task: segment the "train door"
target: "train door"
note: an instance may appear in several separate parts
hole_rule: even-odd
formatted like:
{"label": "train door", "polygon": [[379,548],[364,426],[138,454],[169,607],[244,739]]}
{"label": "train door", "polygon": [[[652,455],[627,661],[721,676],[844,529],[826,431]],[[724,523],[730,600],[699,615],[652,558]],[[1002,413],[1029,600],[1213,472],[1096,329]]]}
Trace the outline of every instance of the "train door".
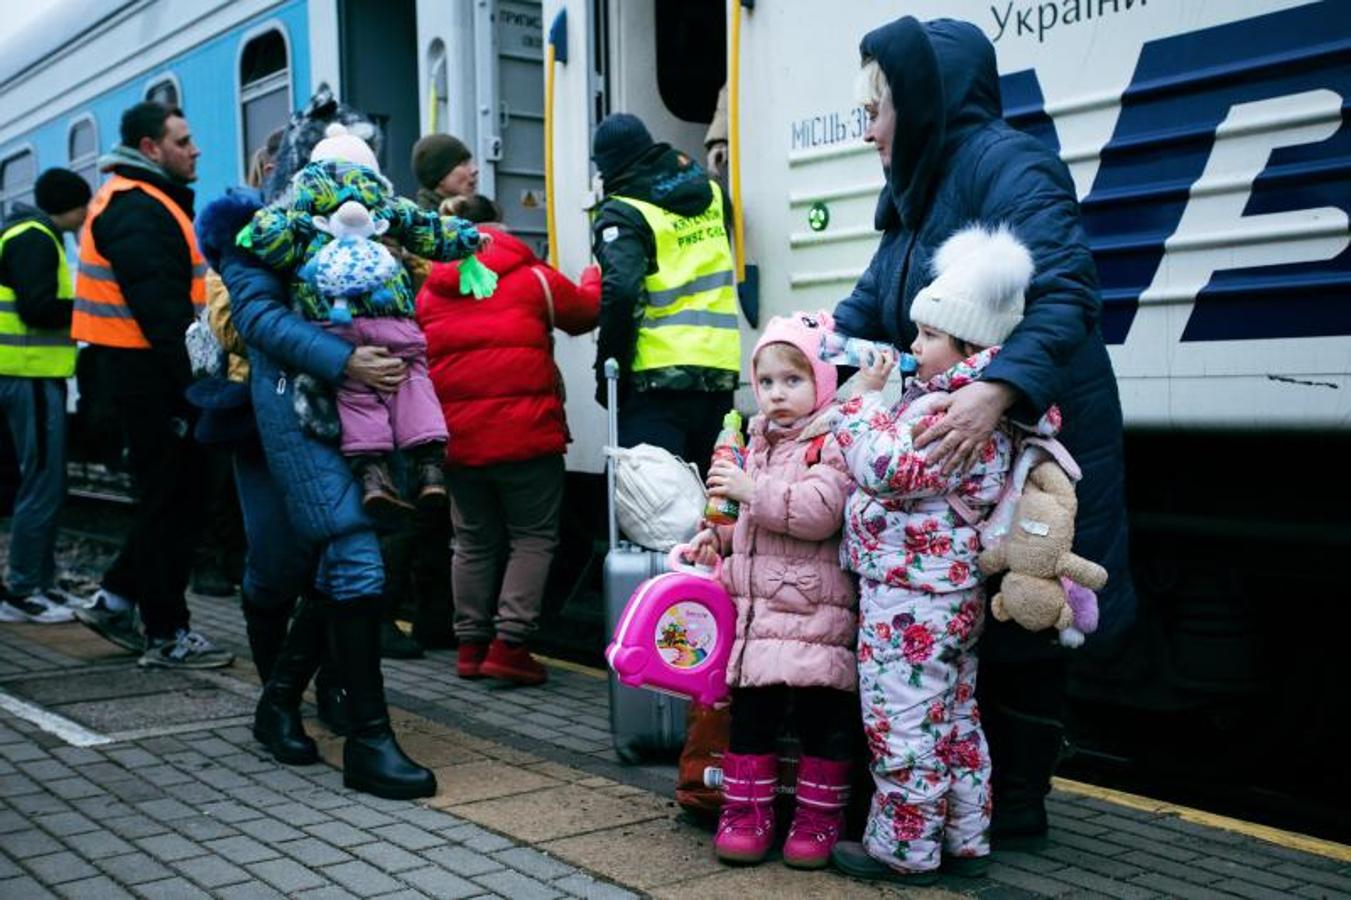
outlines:
{"label": "train door", "polygon": [[[590,233],[587,209],[593,202],[590,145],[595,126],[609,113],[626,112],[640,116],[654,137],[702,160],[704,135],[716,109],[718,93],[726,78],[726,3],[722,0],[549,0],[544,4],[548,23],[566,13],[570,61],[555,68],[553,194],[561,268],[573,276],[590,261]],[[600,473],[604,465],[601,447],[606,435],[605,415],[594,400],[594,338],[559,336],[555,354],[568,385],[567,415],[573,437],[567,456],[568,471]]]}
{"label": "train door", "polygon": [[413,144],[419,136],[417,45],[417,13],[415,0],[343,0],[339,5],[339,38],[342,96],[347,103],[371,116],[383,129],[385,137],[379,159],[383,171],[401,195],[413,196],[417,188],[409,164]]}
{"label": "train door", "polygon": [[654,137],[701,159],[704,135],[715,110],[718,93],[726,76],[726,3],[721,0],[610,0],[606,21],[608,45],[599,82],[608,86],[601,112],[628,112],[641,117]]}
{"label": "train door", "polygon": [[495,198],[503,210],[505,224],[542,257],[547,256],[544,165],[543,21],[542,4],[531,0],[502,0],[480,8],[487,11],[488,21],[477,23],[476,34],[490,41],[476,56],[481,70],[479,100],[482,159],[481,189]]}

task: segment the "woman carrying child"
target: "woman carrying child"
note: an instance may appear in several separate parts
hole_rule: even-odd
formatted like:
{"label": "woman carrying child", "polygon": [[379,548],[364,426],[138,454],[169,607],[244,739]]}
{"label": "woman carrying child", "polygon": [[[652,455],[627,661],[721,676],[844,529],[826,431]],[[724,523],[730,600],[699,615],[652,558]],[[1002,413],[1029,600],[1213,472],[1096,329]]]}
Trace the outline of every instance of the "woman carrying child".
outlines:
{"label": "woman carrying child", "polygon": [[724,758],[725,797],[714,845],[718,857],[726,862],[758,863],[773,844],[778,732],[791,707],[794,729],[802,744],[795,815],[783,850],[785,864],[800,868],[824,868],[841,830],[848,793],[851,748],[858,707],[855,691],[856,592],[851,577],[840,568],[838,547],[843,511],[851,483],[825,411],[833,399],[837,377],[834,366],[820,360],[821,335],[832,326],[827,313],[799,314],[770,321],[752,355],[753,383],[760,413],[750,421],[745,471],[726,461],[714,462],[707,477],[711,495],[740,502],[740,515],[735,525],[704,530],[692,542],[690,554],[707,562],[714,553],[729,556],[722,578],[738,609],[737,630],[726,677],[732,689],[730,747]]}

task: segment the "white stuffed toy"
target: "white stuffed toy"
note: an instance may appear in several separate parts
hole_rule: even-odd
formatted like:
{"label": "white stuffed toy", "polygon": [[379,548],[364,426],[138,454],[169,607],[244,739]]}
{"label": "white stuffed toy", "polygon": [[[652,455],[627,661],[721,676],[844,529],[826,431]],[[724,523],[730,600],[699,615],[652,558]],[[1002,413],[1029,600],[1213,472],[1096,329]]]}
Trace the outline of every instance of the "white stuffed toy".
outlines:
{"label": "white stuffed toy", "polygon": [[316,229],[332,235],[334,239],[319,250],[299,273],[314,286],[331,304],[329,320],[338,324],[350,324],[352,317],[347,305],[347,298],[369,294],[373,306],[380,308],[393,304],[394,297],[385,285],[397,274],[400,264],[388,248],[375,239],[387,231],[388,222],[374,219],[369,210],[358,201],[348,200],[341,204],[331,217],[315,216],[313,222]]}

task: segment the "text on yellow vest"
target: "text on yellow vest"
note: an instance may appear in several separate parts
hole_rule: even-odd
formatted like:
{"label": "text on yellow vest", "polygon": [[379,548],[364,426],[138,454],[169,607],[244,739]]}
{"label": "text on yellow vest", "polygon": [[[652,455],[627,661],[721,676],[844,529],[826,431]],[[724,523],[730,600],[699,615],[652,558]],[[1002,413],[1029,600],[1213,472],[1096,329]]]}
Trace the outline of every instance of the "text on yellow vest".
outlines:
{"label": "text on yellow vest", "polygon": [[629,205],[641,214],[653,234],[656,250],[655,270],[646,276],[647,305],[640,321],[632,368],[635,372],[679,366],[691,366],[739,371],[741,350],[734,262],[724,223],[723,196],[717,183],[711,183],[713,197],[706,210],[691,216],[683,216],[646,201],[615,194],[609,198]]}

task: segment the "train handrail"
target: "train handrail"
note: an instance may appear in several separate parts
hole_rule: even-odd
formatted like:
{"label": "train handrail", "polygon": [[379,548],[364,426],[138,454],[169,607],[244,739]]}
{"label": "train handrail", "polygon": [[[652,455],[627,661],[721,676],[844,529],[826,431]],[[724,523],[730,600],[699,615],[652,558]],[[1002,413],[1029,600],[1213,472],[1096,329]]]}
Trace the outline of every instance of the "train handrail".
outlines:
{"label": "train handrail", "polygon": [[556,220],[554,165],[554,135],[555,63],[567,65],[567,8],[559,10],[550,26],[545,58],[545,74],[546,78],[543,131],[544,139],[545,214],[546,220],[547,255],[549,265],[557,269],[559,261]]}
{"label": "train handrail", "polygon": [[742,0],[731,0],[732,7],[730,37],[728,43],[728,162],[734,218],[734,251],[737,284],[743,283],[746,277],[744,218],[742,204],[740,163],[739,112],[740,35]]}

